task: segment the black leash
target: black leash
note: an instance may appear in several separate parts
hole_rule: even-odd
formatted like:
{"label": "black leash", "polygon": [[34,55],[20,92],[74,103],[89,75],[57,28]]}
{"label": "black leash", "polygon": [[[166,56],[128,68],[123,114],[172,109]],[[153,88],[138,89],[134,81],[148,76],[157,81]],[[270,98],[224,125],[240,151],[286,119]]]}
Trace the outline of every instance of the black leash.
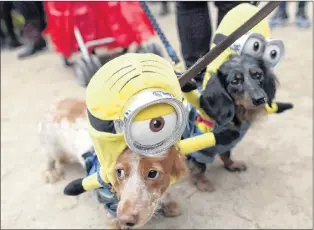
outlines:
{"label": "black leash", "polygon": [[[179,81],[181,86],[185,85],[188,81],[192,79],[205,68],[209,64],[238,39],[250,30],[272,12],[276,7],[280,5],[281,1],[276,1],[274,2],[269,2],[253,16],[236,30],[228,36],[219,44],[212,49],[206,54],[202,57],[191,67],[184,73],[179,77]],[[162,31],[157,22],[155,18],[151,12],[146,2],[140,0],[140,3],[144,11],[151,22],[156,32],[160,38],[168,54],[172,60],[175,64],[179,64],[180,61],[175,51]],[[257,6],[261,2],[257,1],[253,1],[250,3]]]}
{"label": "black leash", "polygon": [[274,2],[270,2],[266,4],[266,5],[247,21],[236,30],[228,36],[219,44],[212,49],[206,54],[202,57],[179,78],[180,85],[183,86],[189,81],[195,77],[200,72],[210,63],[218,57],[218,56],[238,39],[250,30],[272,12],[276,7],[280,5],[281,2],[278,1]]}

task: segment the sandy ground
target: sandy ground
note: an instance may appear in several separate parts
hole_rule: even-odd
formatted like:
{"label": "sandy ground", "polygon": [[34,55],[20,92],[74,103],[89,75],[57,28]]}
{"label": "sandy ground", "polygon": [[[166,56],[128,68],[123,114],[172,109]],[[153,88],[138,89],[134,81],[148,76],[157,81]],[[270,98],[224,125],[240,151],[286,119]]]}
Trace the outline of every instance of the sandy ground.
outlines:
{"label": "sandy ground", "polygon": [[[313,43],[312,30],[299,30],[292,24],[284,28],[274,30],[273,37],[283,39],[286,46],[286,58],[278,70],[281,86],[277,95],[277,100],[294,102],[295,109],[281,115],[271,115],[268,120],[253,127],[245,138],[234,151],[235,158],[246,161],[249,167],[248,172],[232,174],[224,170],[220,164],[215,164],[207,171],[218,190],[211,194],[198,192],[186,181],[175,185],[173,191],[182,206],[183,215],[173,219],[155,218],[145,228],[247,228],[312,228],[312,127]],[[51,103],[69,96],[84,98],[84,88],[78,86],[71,69],[64,68],[59,56],[50,48],[50,52],[46,52],[24,61],[17,61],[17,52],[1,51],[1,228],[104,228],[106,220],[102,206],[98,204],[93,192],[86,193],[77,198],[63,196],[63,188],[68,181],[84,175],[84,171],[77,166],[70,166],[65,179],[54,185],[44,184],[42,178],[42,171],[44,167],[44,156],[39,154],[36,133],[36,123],[43,117],[44,111]],[[176,32],[174,13],[158,20],[174,47],[179,51],[179,44]],[[290,3],[291,15],[294,15],[295,3]],[[313,9],[311,4],[308,9]],[[156,5],[153,12],[157,11]]]}

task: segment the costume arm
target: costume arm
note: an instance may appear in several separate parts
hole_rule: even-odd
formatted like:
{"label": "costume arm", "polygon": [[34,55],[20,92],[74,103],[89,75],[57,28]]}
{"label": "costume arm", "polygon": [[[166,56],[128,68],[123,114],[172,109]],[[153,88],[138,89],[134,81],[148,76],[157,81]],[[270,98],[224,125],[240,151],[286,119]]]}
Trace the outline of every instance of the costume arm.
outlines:
{"label": "costume arm", "polygon": [[182,140],[179,142],[179,146],[180,150],[183,155],[187,155],[193,152],[197,151],[217,145],[216,144],[216,139],[213,133],[211,132],[209,133],[207,133],[193,137],[186,139]]}
{"label": "costume arm", "polygon": [[[100,178],[97,177],[101,177],[101,174],[98,174],[98,172],[96,172],[95,173],[88,176],[84,178],[77,179],[71,182],[65,187],[64,192],[65,195],[74,196],[80,195],[81,194],[88,190],[94,189],[102,187],[101,182],[100,184],[99,179],[102,180],[104,179]],[[101,168],[100,170],[99,172],[101,172]]]}
{"label": "costume arm", "polygon": [[271,104],[271,105],[270,107],[267,103],[265,106],[266,111],[268,114],[272,114],[277,112],[278,108],[277,104],[275,102]]}
{"label": "costume arm", "polygon": [[85,191],[98,188],[102,187],[103,186],[99,183],[98,178],[98,172],[95,172],[95,173],[88,176],[83,179],[82,184],[83,187]]}
{"label": "costume arm", "polygon": [[186,99],[195,109],[200,110],[201,110],[200,105],[200,94],[198,90],[196,89],[194,90],[193,90],[189,92],[184,92],[183,94]]}

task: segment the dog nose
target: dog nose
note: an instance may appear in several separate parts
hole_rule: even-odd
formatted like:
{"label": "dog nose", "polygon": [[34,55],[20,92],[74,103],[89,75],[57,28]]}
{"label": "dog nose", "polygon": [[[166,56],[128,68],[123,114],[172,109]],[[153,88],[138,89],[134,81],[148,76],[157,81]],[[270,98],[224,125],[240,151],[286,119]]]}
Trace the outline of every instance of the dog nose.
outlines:
{"label": "dog nose", "polygon": [[122,225],[124,225],[128,227],[132,227],[135,226],[138,220],[138,216],[136,215],[135,215],[122,214],[117,217],[119,221]]}
{"label": "dog nose", "polygon": [[252,103],[256,106],[258,106],[266,103],[266,98],[264,97],[260,97],[262,98],[254,98],[252,99]]}

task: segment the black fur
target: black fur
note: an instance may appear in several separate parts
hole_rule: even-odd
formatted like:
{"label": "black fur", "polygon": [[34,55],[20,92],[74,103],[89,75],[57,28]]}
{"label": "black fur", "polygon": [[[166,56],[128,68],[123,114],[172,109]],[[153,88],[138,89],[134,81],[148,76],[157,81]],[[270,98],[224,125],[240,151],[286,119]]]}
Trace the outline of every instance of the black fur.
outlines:
{"label": "black fur", "polygon": [[263,88],[268,98],[267,104],[268,103],[270,106],[273,101],[274,100],[277,88],[277,84],[279,84],[279,82],[277,78],[272,69],[273,68],[268,67],[266,63],[264,61],[260,60],[259,61],[259,65],[262,70],[264,73],[265,78],[264,79]]}
{"label": "black fur", "polygon": [[[236,112],[235,98],[244,100],[245,95],[250,95],[250,99],[254,100],[254,95],[262,96],[263,94],[267,99],[267,103],[271,104],[274,99],[276,92],[277,79],[271,68],[270,68],[261,60],[257,60],[254,58],[247,55],[234,55],[221,66],[216,73],[212,75],[206,86],[200,99],[200,107],[212,118],[213,118],[218,125],[225,125],[234,119]],[[238,81],[237,85],[234,81]],[[239,81],[234,79],[240,79]]]}

